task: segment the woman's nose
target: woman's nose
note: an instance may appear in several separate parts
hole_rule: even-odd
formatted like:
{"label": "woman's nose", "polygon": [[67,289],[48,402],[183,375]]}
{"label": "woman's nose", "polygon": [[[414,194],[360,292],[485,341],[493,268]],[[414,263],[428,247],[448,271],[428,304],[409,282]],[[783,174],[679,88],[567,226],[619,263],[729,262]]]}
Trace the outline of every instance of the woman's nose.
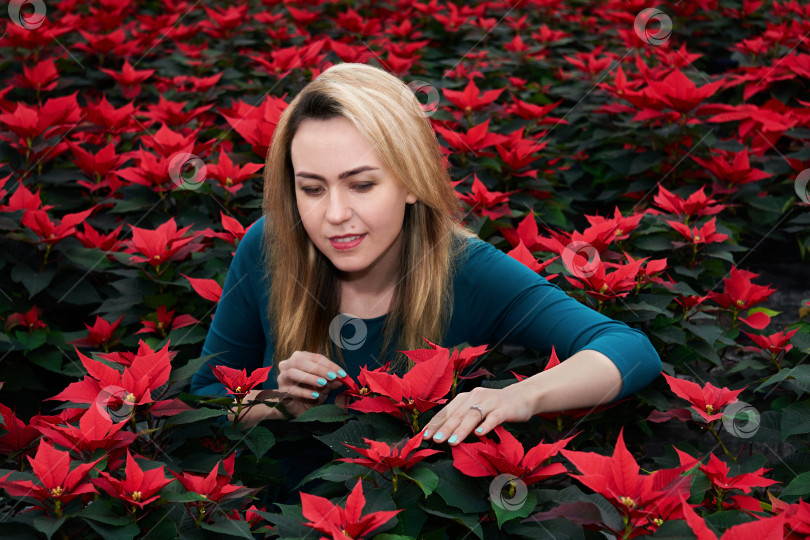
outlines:
{"label": "woman's nose", "polygon": [[351,218],[352,210],[348,199],[348,195],[341,184],[329,190],[327,201],[326,219],[331,222],[338,223]]}

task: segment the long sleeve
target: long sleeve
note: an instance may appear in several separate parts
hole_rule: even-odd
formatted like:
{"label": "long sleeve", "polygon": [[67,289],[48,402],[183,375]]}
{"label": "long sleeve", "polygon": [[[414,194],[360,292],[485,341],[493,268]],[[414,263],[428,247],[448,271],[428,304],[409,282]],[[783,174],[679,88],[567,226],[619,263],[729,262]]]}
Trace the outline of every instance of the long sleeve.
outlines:
{"label": "long sleeve", "polygon": [[191,381],[191,392],[200,395],[225,395],[225,389],[212,372],[211,365],[223,365],[236,369],[246,368],[249,372],[262,366],[266,354],[267,342],[263,320],[266,307],[267,289],[263,281],[263,217],[248,229],[238,246],[228,271],[221,298],[218,304],[202,350],[202,355],[218,354],[196,372]]}
{"label": "long sleeve", "polygon": [[661,360],[645,334],[619,321],[612,320],[570,297],[561,289],[485,241],[473,238],[470,242],[469,256],[458,278],[455,293],[465,295],[460,304],[467,314],[462,324],[469,325],[477,335],[470,343],[486,343],[493,346],[503,343],[520,345],[548,353],[553,345],[562,360],[581,350],[595,350],[608,356],[621,372],[623,383],[618,399],[631,395],[651,382],[661,371]]}

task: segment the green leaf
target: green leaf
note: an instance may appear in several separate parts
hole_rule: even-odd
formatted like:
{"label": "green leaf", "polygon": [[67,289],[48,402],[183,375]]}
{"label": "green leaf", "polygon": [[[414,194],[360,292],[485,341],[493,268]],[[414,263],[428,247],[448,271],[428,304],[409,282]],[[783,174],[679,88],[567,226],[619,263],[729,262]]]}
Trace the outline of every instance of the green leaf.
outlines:
{"label": "green leaf", "polygon": [[50,284],[56,272],[54,268],[48,268],[40,272],[35,271],[29,267],[24,265],[16,265],[12,267],[10,275],[13,281],[21,284],[25,287],[29,294],[29,298],[31,298],[44,289]]}
{"label": "green leaf", "polygon": [[352,415],[348,413],[342,408],[338,406],[330,404],[325,404],[312,407],[296,418],[290,420],[290,422],[341,422],[352,418]]}
{"label": "green leaf", "polygon": [[206,361],[218,355],[208,355],[189,360],[184,366],[174,370],[172,370],[170,380],[173,383],[190,379]]}
{"label": "green leaf", "polygon": [[[495,500],[491,500],[491,506],[497,518],[499,529],[505,523],[513,519],[528,517],[534,510],[537,503],[535,495],[528,491],[524,500],[517,505],[518,501],[511,502],[505,509],[502,504],[497,504]],[[516,508],[511,509],[512,505]]]}
{"label": "green leaf", "polygon": [[468,529],[480,539],[484,539],[482,528],[477,515],[473,514],[468,514],[456,512],[452,513],[420,505],[427,513],[440,517],[452,520],[459,523]]}
{"label": "green leaf", "polygon": [[249,540],[254,540],[250,530],[249,523],[245,521],[235,520],[228,519],[211,524],[201,523],[201,528],[216,533],[233,537],[246,538]]}
{"label": "green leaf", "polygon": [[810,433],[810,403],[806,402],[795,403],[784,409],[782,414],[781,431],[783,440],[786,440],[789,436]]}
{"label": "green leaf", "polygon": [[58,519],[56,519],[46,516],[35,517],[33,521],[34,527],[45,535],[47,539],[50,539],[62,525],[68,516],[63,516]]}
{"label": "green leaf", "polygon": [[427,467],[417,467],[410,470],[408,474],[401,473],[403,476],[415,482],[424,493],[425,497],[429,497],[439,484],[439,477],[431,470]]}
{"label": "green leaf", "polygon": [[218,417],[225,415],[228,412],[220,410],[203,408],[201,409],[197,409],[184,411],[173,416],[167,420],[166,426],[185,424]]}
{"label": "green leaf", "polygon": [[465,476],[448,461],[441,461],[430,467],[440,480],[439,484],[435,490],[448,505],[458,508],[467,513],[484,513],[490,508],[486,497],[481,491],[481,484],[479,480]]}
{"label": "green leaf", "polygon": [[257,459],[261,459],[268,450],[274,446],[275,442],[275,438],[272,432],[267,428],[260,426],[254,426],[245,433],[244,443],[253,452]]}
{"label": "green leaf", "polygon": [[63,252],[68,259],[76,265],[89,270],[103,270],[114,266],[114,263],[109,260],[104,252],[97,248],[87,248],[83,246],[76,246]]}
{"label": "green leaf", "polygon": [[799,497],[803,498],[809,494],[810,494],[810,471],[808,472],[800,473],[787,485],[780,495],[780,498],[793,497]]}
{"label": "green leaf", "polygon": [[321,479],[332,482],[343,482],[355,479],[371,471],[370,469],[354,463],[340,462],[335,461],[317,469],[306,476],[294,489],[297,489],[314,479]]}
{"label": "green leaf", "polygon": [[108,500],[100,499],[90,504],[75,516],[95,521],[109,525],[123,526],[133,521],[131,516],[118,516],[113,513]]}
{"label": "green leaf", "polygon": [[15,337],[21,344],[24,350],[29,351],[35,350],[44,344],[47,340],[47,334],[45,330],[41,329],[35,329],[30,334],[21,330],[15,330]]}
{"label": "green leaf", "polygon": [[770,377],[756,388],[754,392],[758,392],[769,386],[780,383],[789,378],[791,378],[806,386],[810,385],[810,365],[804,364],[791,368],[786,368],[781,370],[776,374]]}

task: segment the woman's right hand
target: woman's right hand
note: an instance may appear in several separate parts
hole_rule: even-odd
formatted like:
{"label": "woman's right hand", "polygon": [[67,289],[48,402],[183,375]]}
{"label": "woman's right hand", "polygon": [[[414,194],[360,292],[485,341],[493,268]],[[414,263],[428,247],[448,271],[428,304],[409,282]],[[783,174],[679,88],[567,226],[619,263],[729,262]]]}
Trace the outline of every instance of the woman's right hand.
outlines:
{"label": "woman's right hand", "polygon": [[324,402],[330,392],[344,384],[339,380],[347,375],[345,371],[337,364],[320,354],[303,351],[296,351],[287,359],[278,363],[279,372],[277,378],[278,390],[287,397],[281,398],[281,403],[290,415],[297,417],[310,408]]}

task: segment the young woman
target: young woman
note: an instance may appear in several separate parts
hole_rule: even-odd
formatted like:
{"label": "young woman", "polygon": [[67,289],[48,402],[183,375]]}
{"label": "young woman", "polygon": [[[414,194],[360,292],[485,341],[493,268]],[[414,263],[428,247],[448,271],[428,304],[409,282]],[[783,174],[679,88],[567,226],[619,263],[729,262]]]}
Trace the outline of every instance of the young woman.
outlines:
{"label": "young woman", "polygon": [[[449,179],[435,134],[416,97],[401,80],[377,68],[359,64],[341,64],[329,68],[303,89],[281,116],[265,163],[264,215],[249,229],[237,249],[202,353],[219,355],[208,362],[251,370],[272,364],[275,368],[264,387],[281,390],[286,413],[295,416],[340,392],[343,377],[357,375],[362,365],[374,369],[389,360],[404,363],[394,352],[427,347],[423,337],[443,346],[514,343],[548,353],[553,345],[564,363],[503,389],[476,388],[459,394],[426,425],[423,437],[455,445],[472,433],[481,437],[503,422],[523,422],[538,413],[593,406],[632,394],[661,373],[661,361],[644,333],[595,312],[459,224],[463,212]],[[197,394],[225,394],[207,364],[194,375],[191,391]],[[280,409],[263,405],[252,408],[243,422],[248,425],[285,415]]]}

